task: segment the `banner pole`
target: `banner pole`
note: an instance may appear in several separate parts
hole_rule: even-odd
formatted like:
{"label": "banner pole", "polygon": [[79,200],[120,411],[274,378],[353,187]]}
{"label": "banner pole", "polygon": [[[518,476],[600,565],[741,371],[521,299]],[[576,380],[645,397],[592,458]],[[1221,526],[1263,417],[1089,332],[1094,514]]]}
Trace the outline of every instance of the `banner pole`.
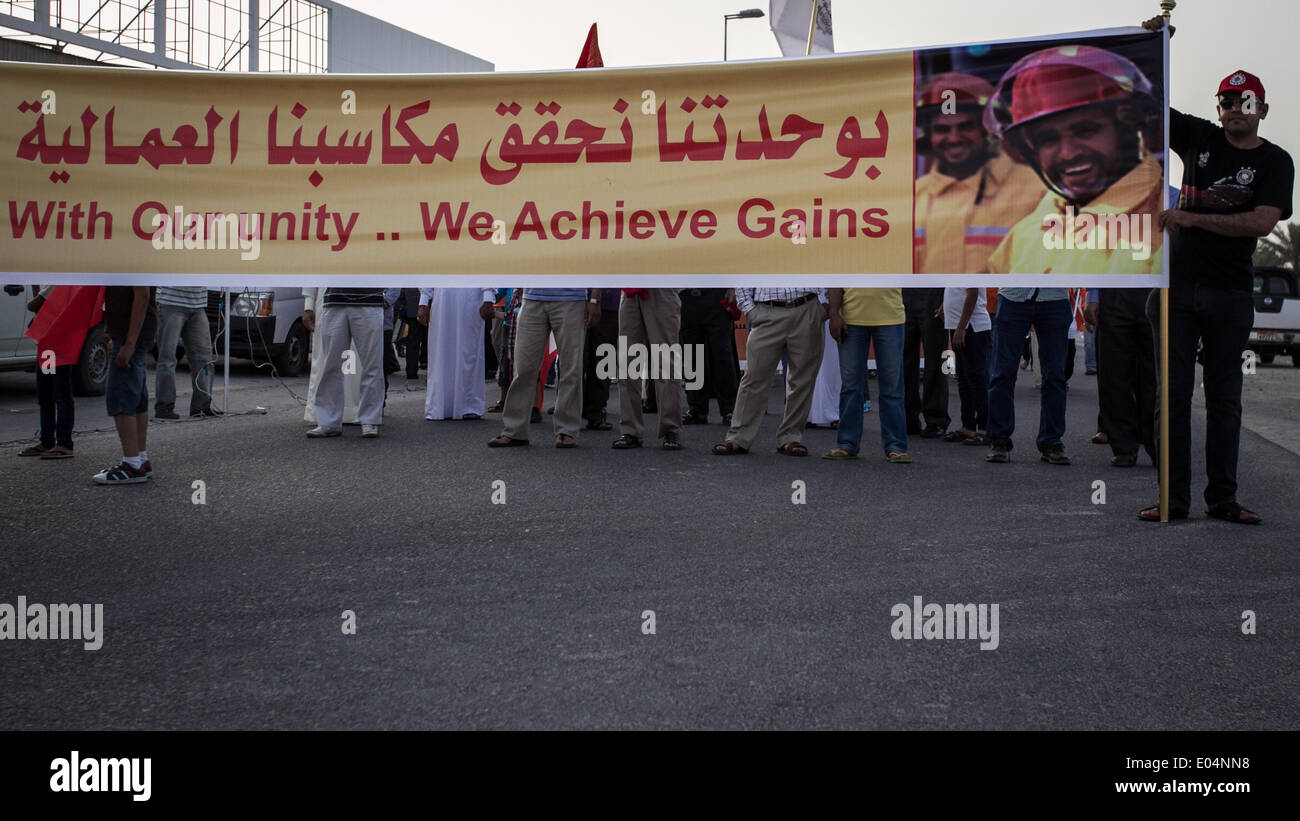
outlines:
{"label": "banner pole", "polygon": [[815,29],[815,25],[817,14],[821,0],[813,0],[810,18],[810,22],[806,48],[806,56],[811,55],[811,50],[813,45]]}
{"label": "banner pole", "polygon": [[[1160,489],[1159,493],[1160,521],[1167,524],[1170,520],[1170,483],[1169,398],[1169,290],[1167,282],[1165,287],[1160,289],[1160,325],[1161,329],[1159,354],[1160,380],[1160,440],[1159,459]],[[1161,0],[1160,6],[1168,29],[1172,11],[1177,5],[1176,0]]]}

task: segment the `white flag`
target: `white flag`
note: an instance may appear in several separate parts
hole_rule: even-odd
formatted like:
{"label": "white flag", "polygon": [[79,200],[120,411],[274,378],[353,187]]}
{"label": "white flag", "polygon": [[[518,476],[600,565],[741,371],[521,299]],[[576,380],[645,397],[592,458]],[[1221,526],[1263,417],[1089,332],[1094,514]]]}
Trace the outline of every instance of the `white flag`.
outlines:
{"label": "white flag", "polygon": [[[784,56],[804,56],[807,52],[807,42],[814,0],[770,0],[769,15],[770,25]],[[831,14],[831,0],[820,0],[815,27],[811,54],[825,54],[834,53]]]}

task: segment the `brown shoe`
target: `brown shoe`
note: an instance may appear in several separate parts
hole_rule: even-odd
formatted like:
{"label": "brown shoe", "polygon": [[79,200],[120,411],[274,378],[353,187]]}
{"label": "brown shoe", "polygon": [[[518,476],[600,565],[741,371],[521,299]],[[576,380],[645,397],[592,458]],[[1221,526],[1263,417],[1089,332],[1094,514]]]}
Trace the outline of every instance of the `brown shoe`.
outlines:
{"label": "brown shoe", "polygon": [[40,457],[52,449],[38,443],[19,451],[17,455],[21,457]]}
{"label": "brown shoe", "polygon": [[74,457],[74,452],[72,448],[57,445],[49,449],[39,457],[42,459],[65,459]]}

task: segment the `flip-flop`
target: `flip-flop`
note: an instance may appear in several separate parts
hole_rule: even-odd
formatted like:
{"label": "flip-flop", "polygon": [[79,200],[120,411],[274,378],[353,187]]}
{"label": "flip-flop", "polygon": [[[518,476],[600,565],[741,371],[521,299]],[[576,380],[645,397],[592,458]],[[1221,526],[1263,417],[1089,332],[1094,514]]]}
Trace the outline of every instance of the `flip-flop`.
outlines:
{"label": "flip-flop", "polygon": [[505,447],[513,447],[526,446],[530,443],[528,439],[516,439],[503,435],[491,439],[487,446],[496,448]]}
{"label": "flip-flop", "polygon": [[805,457],[809,454],[806,446],[799,442],[790,442],[777,447],[777,452],[783,455],[798,457]]}
{"label": "flip-flop", "polygon": [[849,452],[843,448],[835,447],[823,454],[821,458],[828,460],[842,460],[857,459],[859,455]]}
{"label": "flip-flop", "polygon": [[564,434],[556,435],[555,443],[555,447],[561,449],[567,449],[576,447],[576,439],[570,435]]}
{"label": "flip-flop", "polygon": [[719,443],[713,446],[712,451],[714,455],[740,455],[747,454],[749,451],[745,448],[728,441],[728,442]]}
{"label": "flip-flop", "polygon": [[640,448],[644,445],[642,439],[630,434],[624,434],[614,440],[611,446],[614,449],[631,449]]}
{"label": "flip-flop", "polygon": [[898,464],[908,464],[912,463],[912,459],[907,453],[896,451],[891,451],[884,457],[888,462]]}

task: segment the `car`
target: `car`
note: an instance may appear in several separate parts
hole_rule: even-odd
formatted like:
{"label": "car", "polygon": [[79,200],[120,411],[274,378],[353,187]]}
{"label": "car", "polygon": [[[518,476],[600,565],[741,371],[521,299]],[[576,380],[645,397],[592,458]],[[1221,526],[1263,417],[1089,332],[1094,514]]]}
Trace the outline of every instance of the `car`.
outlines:
{"label": "car", "polygon": [[[301,287],[230,289],[230,352],[232,356],[251,360],[256,364],[269,363],[280,376],[291,377],[306,373],[310,365],[311,335],[301,322],[305,302]],[[213,336],[214,354],[223,356],[225,343],[222,333],[225,320],[222,290],[209,290],[209,298],[206,310]]]}
{"label": "car", "polygon": [[1246,347],[1255,353],[1263,364],[1271,364],[1278,355],[1290,356],[1294,367],[1300,367],[1300,279],[1295,271],[1283,268],[1255,268],[1253,294],[1255,305],[1255,322]]}
{"label": "car", "polygon": [[[36,342],[24,334],[34,317],[27,304],[33,296],[29,286],[5,283],[0,300],[0,371],[23,370],[34,372],[39,363]],[[84,342],[78,363],[73,373],[73,393],[80,396],[102,395],[105,391],[109,364],[109,343],[106,329],[102,322],[90,329]]]}

